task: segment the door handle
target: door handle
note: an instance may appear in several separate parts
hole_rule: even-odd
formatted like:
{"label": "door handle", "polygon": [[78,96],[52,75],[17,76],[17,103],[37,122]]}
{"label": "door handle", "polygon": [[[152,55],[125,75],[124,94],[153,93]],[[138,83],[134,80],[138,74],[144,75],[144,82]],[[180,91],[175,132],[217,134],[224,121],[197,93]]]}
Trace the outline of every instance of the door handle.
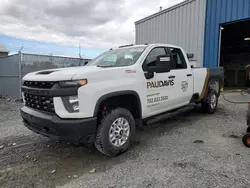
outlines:
{"label": "door handle", "polygon": [[191,74],[187,74],[187,77],[191,77],[193,75]]}
{"label": "door handle", "polygon": [[167,78],[171,79],[175,78],[175,76],[170,76]]}

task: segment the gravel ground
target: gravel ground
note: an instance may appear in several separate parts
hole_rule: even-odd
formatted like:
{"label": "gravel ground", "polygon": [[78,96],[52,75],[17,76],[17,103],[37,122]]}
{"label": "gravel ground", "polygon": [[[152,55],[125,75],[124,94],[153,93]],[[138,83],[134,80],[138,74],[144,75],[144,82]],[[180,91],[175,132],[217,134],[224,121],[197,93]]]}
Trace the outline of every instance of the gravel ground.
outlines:
{"label": "gravel ground", "polygon": [[237,188],[250,187],[250,149],[245,147],[241,142],[241,138],[244,134],[247,128],[245,118],[247,105],[239,105],[229,104],[220,98],[218,109],[214,115],[210,115],[201,113],[199,108],[174,117],[163,122],[146,127],[144,131],[137,130],[136,138],[131,149],[126,153],[115,158],[108,158],[98,153],[94,148],[80,147],[76,147],[68,144],[49,140],[30,131],[23,126],[19,114],[20,105],[0,101],[0,186],[5,188],[24,187],[44,187],[48,188],[53,187],[71,188],[86,187],[118,187],[145,188],[162,187],[185,188],[190,187],[194,188],[207,187],[232,187]]}

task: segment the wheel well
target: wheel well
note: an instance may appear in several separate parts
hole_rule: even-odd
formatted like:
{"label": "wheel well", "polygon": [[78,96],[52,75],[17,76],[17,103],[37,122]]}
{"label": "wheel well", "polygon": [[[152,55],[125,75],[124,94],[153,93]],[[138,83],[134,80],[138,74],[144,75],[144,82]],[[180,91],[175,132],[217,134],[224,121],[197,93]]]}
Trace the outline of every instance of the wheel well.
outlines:
{"label": "wheel well", "polygon": [[98,115],[104,111],[120,107],[129,110],[134,117],[135,119],[140,118],[141,118],[141,105],[140,100],[138,97],[138,96],[131,94],[126,94],[122,95],[114,96],[106,98],[100,102],[98,109]]}
{"label": "wheel well", "polygon": [[213,90],[212,89],[216,91],[217,94],[219,94],[220,90],[220,82],[217,80],[211,80],[209,83],[209,90]]}
{"label": "wheel well", "polygon": [[220,93],[220,81],[218,80],[212,80],[210,81],[209,81],[206,92],[206,94],[203,100],[206,100],[209,94],[210,89],[211,90],[215,90],[219,97]]}

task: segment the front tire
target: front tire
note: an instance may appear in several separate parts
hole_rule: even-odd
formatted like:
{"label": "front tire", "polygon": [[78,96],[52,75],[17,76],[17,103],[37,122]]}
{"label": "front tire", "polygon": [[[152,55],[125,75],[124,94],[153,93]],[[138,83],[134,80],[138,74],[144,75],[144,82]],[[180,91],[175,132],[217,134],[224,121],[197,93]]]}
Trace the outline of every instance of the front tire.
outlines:
{"label": "front tire", "polygon": [[210,91],[205,101],[203,102],[202,103],[202,109],[207,113],[212,114],[216,111],[218,103],[218,95],[216,91],[214,90],[210,90]]}
{"label": "front tire", "polygon": [[116,156],[126,151],[127,151],[131,144],[135,131],[135,122],[134,118],[131,113],[126,109],[122,108],[118,108],[109,112],[105,115],[102,118],[100,124],[98,128],[95,142],[95,146],[99,152],[100,151],[103,154],[109,156]]}

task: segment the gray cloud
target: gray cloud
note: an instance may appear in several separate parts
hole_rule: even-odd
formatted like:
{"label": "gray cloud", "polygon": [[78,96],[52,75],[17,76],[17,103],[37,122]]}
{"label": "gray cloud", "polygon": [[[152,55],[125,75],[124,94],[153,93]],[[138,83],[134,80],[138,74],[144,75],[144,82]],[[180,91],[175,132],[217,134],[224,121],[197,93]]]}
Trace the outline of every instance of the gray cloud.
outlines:
{"label": "gray cloud", "polygon": [[149,0],[93,0],[38,0],[2,0],[0,8],[0,34],[4,34],[21,38],[45,42],[53,42],[59,44],[76,46],[80,43],[85,47],[108,48],[122,44],[134,42],[134,22],[139,19],[158,11],[160,5],[167,7],[183,0],[157,0],[153,1]]}

